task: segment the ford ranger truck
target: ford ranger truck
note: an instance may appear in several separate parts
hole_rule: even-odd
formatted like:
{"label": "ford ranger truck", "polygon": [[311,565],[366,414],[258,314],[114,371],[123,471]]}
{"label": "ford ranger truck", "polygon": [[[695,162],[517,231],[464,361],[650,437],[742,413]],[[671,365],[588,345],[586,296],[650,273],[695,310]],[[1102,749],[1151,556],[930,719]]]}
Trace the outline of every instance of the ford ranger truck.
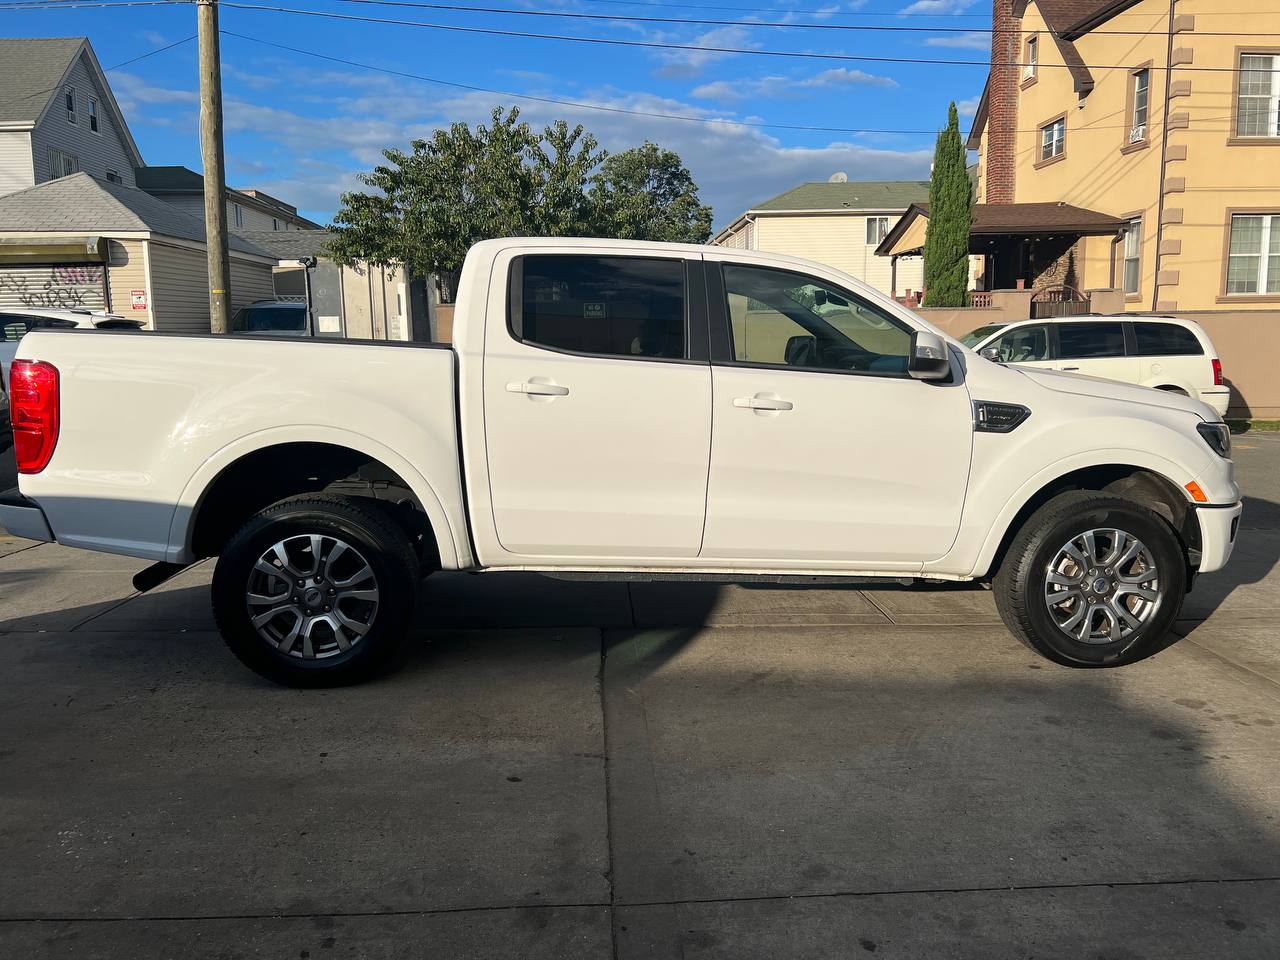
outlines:
{"label": "ford ranger truck", "polygon": [[488,240],[471,249],[461,274],[452,345],[285,338],[37,330],[22,339],[12,375],[12,415],[20,488],[4,495],[0,523],[19,536],[157,561],[138,578],[143,586],[201,558],[217,556],[211,599],[221,635],[246,666],[281,684],[351,683],[386,668],[411,625],[420,580],[435,570],[748,580],[859,578],[989,582],[1009,632],[1051,662],[1079,667],[1127,665],[1163,648],[1193,575],[1220,569],[1231,555],[1241,509],[1227,427],[1210,407],[1186,396],[1076,375],[1003,366],[976,355],[891,299],[830,267],[785,256],[715,247],[602,240],[529,238]]}

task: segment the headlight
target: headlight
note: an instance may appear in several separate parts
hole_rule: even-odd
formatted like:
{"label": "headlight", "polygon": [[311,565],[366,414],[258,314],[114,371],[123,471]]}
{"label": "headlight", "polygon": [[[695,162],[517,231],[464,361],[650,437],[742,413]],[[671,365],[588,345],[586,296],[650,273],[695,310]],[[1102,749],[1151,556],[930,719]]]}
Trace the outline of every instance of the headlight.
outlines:
{"label": "headlight", "polygon": [[1231,437],[1229,427],[1223,422],[1207,423],[1203,422],[1196,425],[1197,431],[1213,451],[1225,459],[1230,459],[1231,453]]}

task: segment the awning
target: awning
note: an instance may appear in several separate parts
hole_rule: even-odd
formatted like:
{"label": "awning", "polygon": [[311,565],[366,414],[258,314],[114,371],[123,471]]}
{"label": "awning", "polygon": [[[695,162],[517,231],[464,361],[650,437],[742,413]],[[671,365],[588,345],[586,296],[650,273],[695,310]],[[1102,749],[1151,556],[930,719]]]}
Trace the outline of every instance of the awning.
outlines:
{"label": "awning", "polygon": [[[987,245],[981,241],[997,237],[1022,237],[1114,235],[1127,225],[1125,220],[1103,213],[1058,202],[1036,202],[1004,204],[974,204],[970,236],[971,252],[980,252]],[[913,203],[876,248],[875,253],[881,256],[919,255],[923,249],[928,216],[928,203]]]}
{"label": "awning", "polygon": [[46,237],[0,238],[0,264],[28,264],[33,263],[54,264],[106,263],[108,246],[106,238],[94,236],[47,238]]}

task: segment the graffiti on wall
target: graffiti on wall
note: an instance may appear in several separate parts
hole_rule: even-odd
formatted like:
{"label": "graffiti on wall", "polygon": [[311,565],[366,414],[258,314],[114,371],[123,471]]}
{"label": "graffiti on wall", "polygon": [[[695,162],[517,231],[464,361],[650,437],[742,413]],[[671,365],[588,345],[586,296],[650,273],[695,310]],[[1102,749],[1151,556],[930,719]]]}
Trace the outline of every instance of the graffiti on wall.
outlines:
{"label": "graffiti on wall", "polygon": [[103,300],[104,267],[95,265],[58,265],[43,279],[23,273],[6,274],[0,271],[0,295],[6,295],[29,307],[64,308],[101,307]]}

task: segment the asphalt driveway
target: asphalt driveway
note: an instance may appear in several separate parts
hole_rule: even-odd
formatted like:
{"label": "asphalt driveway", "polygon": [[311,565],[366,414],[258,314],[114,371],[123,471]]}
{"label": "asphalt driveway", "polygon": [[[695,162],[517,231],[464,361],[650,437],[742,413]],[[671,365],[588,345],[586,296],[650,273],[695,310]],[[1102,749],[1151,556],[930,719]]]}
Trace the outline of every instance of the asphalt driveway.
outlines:
{"label": "asphalt driveway", "polygon": [[971,588],[861,589],[569,583],[525,575],[433,577],[424,598],[420,643],[403,673],[359,689],[302,692],[261,683],[224,651],[207,612],[208,565],[196,566],[148,595],[134,595],[129,578],[143,563],[0,538],[0,957],[573,958],[1278,957],[1280,949],[1280,437],[1237,437],[1237,466],[1248,498],[1238,553],[1227,571],[1201,578],[1184,609],[1183,639],[1152,660],[1116,671],[1054,668],[1014,642],[999,624],[988,592]]}

